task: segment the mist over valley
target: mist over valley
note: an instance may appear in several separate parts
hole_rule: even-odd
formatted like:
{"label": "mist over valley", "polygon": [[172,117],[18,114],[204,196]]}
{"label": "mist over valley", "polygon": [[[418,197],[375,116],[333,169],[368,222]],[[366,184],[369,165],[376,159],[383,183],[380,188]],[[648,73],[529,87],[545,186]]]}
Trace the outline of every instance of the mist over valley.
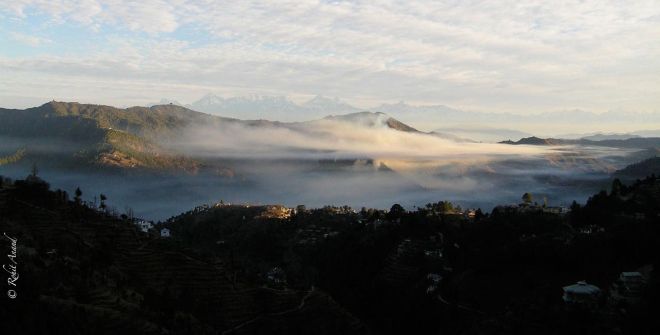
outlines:
{"label": "mist over valley", "polygon": [[[117,211],[122,212],[130,208],[140,217],[161,220],[201,204],[212,204],[220,201],[250,204],[281,204],[291,207],[301,204],[311,207],[330,205],[348,205],[356,209],[363,207],[388,208],[396,202],[410,209],[441,200],[452,201],[466,208],[481,208],[487,212],[498,204],[517,203],[524,192],[535,194],[536,201],[566,207],[574,200],[581,202],[589,195],[607,186],[612,173],[655,154],[643,150],[659,141],[652,139],[617,139],[601,142],[588,140],[563,142],[545,146],[525,138],[520,145],[485,142],[433,132],[420,131],[382,112],[357,112],[301,122],[253,121],[209,115],[171,104],[122,109],[106,106],[53,102],[26,110],[0,110],[5,121],[1,127],[0,157],[8,157],[20,151],[20,157],[0,166],[0,174],[13,178],[23,178],[36,163],[40,174],[55,186],[72,192],[76,187],[106,194]],[[85,193],[84,198],[90,201],[97,195]]]}

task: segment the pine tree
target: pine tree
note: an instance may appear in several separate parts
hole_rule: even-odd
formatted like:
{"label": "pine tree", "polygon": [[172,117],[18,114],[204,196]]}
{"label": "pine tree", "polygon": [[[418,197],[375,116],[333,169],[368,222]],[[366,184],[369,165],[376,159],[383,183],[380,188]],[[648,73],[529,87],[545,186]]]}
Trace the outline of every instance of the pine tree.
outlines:
{"label": "pine tree", "polygon": [[79,187],[77,187],[75,191],[75,195],[74,200],[77,204],[80,204],[81,202],[81,197],[83,193]]}

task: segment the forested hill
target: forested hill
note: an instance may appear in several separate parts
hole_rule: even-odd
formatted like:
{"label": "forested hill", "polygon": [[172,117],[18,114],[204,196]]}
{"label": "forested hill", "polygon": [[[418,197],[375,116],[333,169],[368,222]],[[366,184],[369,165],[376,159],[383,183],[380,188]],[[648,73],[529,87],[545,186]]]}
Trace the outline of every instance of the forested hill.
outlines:
{"label": "forested hill", "polygon": [[22,110],[0,109],[0,136],[3,140],[3,146],[15,146],[10,151],[23,150],[25,160],[44,166],[56,165],[60,168],[71,169],[92,168],[90,169],[105,168],[124,170],[136,170],[140,169],[164,171],[195,173],[199,168],[199,163],[192,159],[162,147],[157,142],[177,135],[184,127],[192,122],[201,122],[210,116],[175,106],[158,106],[150,108],[139,107],[126,109],[119,109],[107,106],[57,102],[50,102],[38,107]]}
{"label": "forested hill", "polygon": [[[560,334],[656,334],[660,325],[651,312],[660,307],[660,281],[657,276],[660,203],[660,180],[652,176],[627,186],[615,179],[609,192],[603,191],[590,198],[585,205],[573,204],[570,213],[533,203],[532,195],[526,195],[521,205],[496,207],[492,213],[470,212],[443,200],[409,212],[395,203],[389,211],[366,209],[355,211],[348,207],[298,208],[294,212],[281,206],[216,205],[199,207],[163,222],[148,234],[138,231],[129,216],[111,216],[102,209],[84,204],[78,195],[72,201],[64,191],[48,191],[48,184],[32,174],[26,180],[13,182],[0,178],[0,230],[17,239],[20,264],[19,299],[0,305],[1,333],[41,334],[46,333],[140,333],[347,334],[371,332],[378,334],[422,333],[479,334],[511,333]],[[635,305],[608,303],[608,289],[623,271],[641,271],[648,285]],[[561,300],[561,288],[583,279],[604,289],[603,299],[588,310],[573,310]],[[160,228],[170,228],[171,238],[157,238]]]}
{"label": "forested hill", "polygon": [[[204,136],[199,135],[199,130],[221,133],[226,130],[245,129],[254,130],[249,136],[263,137],[262,129],[278,128],[287,131],[308,135],[315,132],[322,136],[328,121],[341,122],[368,129],[380,129],[384,126],[393,131],[408,132],[419,132],[414,129],[384,114],[367,112],[350,114],[313,121],[297,123],[283,123],[265,120],[242,120],[201,113],[176,105],[159,105],[151,107],[133,107],[122,109],[109,106],[52,101],[41,106],[23,110],[0,109],[0,157],[10,156],[19,150],[25,150],[24,161],[36,162],[42,167],[56,162],[62,169],[103,168],[126,171],[142,170],[197,173],[204,164],[204,158],[189,155],[183,150],[192,149],[187,144],[191,137],[204,142]],[[339,137],[346,135],[336,130],[334,134]],[[216,165],[208,170],[218,170]]]}
{"label": "forested hill", "polygon": [[619,176],[623,178],[642,178],[645,176],[653,175],[660,176],[660,157],[653,157],[642,161],[628,166],[623,169],[616,171],[615,175]]}
{"label": "forested hill", "polygon": [[[265,286],[244,275],[240,267],[223,258],[196,253],[175,241],[140,232],[127,215],[113,216],[84,203],[77,197],[71,200],[64,191],[48,191],[49,185],[33,174],[25,180],[13,182],[0,178],[0,230],[17,241],[17,298],[12,300],[3,295],[3,301],[0,305],[0,334],[253,334],[258,333],[281,334],[366,334],[366,328],[323,291],[312,287],[299,289]],[[0,246],[5,254],[11,250],[11,241],[3,236]]]}
{"label": "forested hill", "polygon": [[[241,206],[220,204],[199,207],[156,226],[150,233],[141,233],[127,216],[113,216],[82,203],[79,197],[70,200],[64,191],[49,191],[47,184],[32,174],[26,180],[13,182],[3,179],[0,185],[0,228],[17,241],[20,268],[19,298],[0,305],[1,333],[40,334],[44,333],[239,334],[351,334],[371,332],[377,334],[423,333],[476,334],[515,333],[556,334],[655,334],[660,325],[651,312],[660,306],[660,282],[657,277],[660,201],[660,181],[654,176],[627,186],[615,180],[609,193],[605,191],[591,197],[583,207],[575,203],[569,214],[559,214],[550,208],[534,204],[530,195],[522,205],[497,207],[491,214],[469,212],[443,201],[410,212],[395,204],[389,211],[369,209],[354,212],[350,207],[298,208],[295,213],[280,206]],[[610,304],[606,293],[622,271],[642,271],[648,283],[639,302],[633,305]],[[561,299],[561,288],[583,279],[604,289],[603,301],[586,311],[568,308]],[[173,237],[158,238],[158,229],[169,227]],[[1,247],[9,248],[7,239]]]}
{"label": "forested hill", "polygon": [[[182,244],[199,252],[227,257],[257,279],[273,267],[283,269],[289,287],[301,288],[315,286],[327,291],[343,306],[370,326],[375,333],[388,334],[417,333],[482,334],[635,334],[660,327],[650,313],[660,300],[660,283],[656,271],[648,270],[659,265],[657,241],[660,237],[660,180],[654,177],[626,186],[615,180],[610,192],[603,191],[589,199],[585,205],[574,204],[569,214],[561,214],[561,209],[534,204],[530,196],[529,202],[513,206],[499,206],[490,214],[466,211],[443,200],[409,212],[396,204],[388,211],[363,208],[359,212],[347,207],[300,208],[287,219],[263,219],[264,207],[226,205],[202,206],[164,222]],[[650,279],[643,303],[631,307],[605,303],[608,297],[593,311],[575,313],[561,301],[562,287],[584,279],[606,290],[616,281],[621,271],[643,271]]]}
{"label": "forested hill", "polygon": [[105,129],[110,128],[130,133],[134,135],[152,139],[165,138],[176,135],[182,128],[192,123],[203,123],[215,117],[174,105],[160,105],[149,108],[143,107],[133,107],[125,109],[121,109],[109,106],[52,101],[41,106],[22,110],[0,109],[0,118],[4,121],[0,126],[0,133],[17,136],[39,136],[69,134],[77,137],[81,135],[77,130],[88,130],[92,128]]}

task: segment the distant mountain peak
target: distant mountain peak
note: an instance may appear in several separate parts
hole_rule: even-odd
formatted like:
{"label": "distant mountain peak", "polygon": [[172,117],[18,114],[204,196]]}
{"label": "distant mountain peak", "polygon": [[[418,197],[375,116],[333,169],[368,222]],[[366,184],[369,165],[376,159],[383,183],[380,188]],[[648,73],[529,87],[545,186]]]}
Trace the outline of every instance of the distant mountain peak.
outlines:
{"label": "distant mountain peak", "polygon": [[212,94],[208,94],[200,99],[192,103],[191,106],[196,108],[203,107],[229,108],[238,106],[239,105],[243,106],[251,104],[257,105],[261,108],[265,105],[271,104],[282,105],[296,105],[285,96],[273,96],[254,94],[248,94],[248,95],[225,98]]}
{"label": "distant mountain peak", "polygon": [[523,138],[517,141],[512,141],[510,140],[499,142],[503,144],[524,145],[560,145],[565,144],[565,141],[557,139],[549,138],[545,139],[534,136]]}
{"label": "distant mountain peak", "polygon": [[369,127],[385,127],[396,130],[407,132],[419,132],[414,128],[409,126],[404,123],[397,120],[382,112],[377,112],[364,111],[341,115],[331,115],[324,118],[324,120],[328,120],[344,122],[361,125]]}
{"label": "distant mountain peak", "polygon": [[352,109],[356,109],[356,108],[341,100],[337,97],[332,98],[320,95],[316,95],[316,96],[302,104],[302,106],[307,107],[342,107]]}
{"label": "distant mountain peak", "polygon": [[359,112],[350,113],[346,114],[332,115],[325,116],[324,119],[332,120],[345,121],[356,121],[363,120],[374,121],[383,117],[390,117],[386,114],[381,112],[361,111]]}
{"label": "distant mountain peak", "polygon": [[224,98],[221,97],[217,95],[210,93],[209,93],[204,96],[192,104],[195,105],[199,105],[208,106],[221,103],[224,102]]}
{"label": "distant mountain peak", "polygon": [[199,100],[194,102],[188,106],[192,109],[207,113],[232,117],[242,119],[265,119],[285,121],[292,121],[309,120],[322,117],[329,114],[354,112],[360,110],[336,98],[330,98],[320,95],[316,96],[303,104],[298,104],[294,102],[286,96],[274,96],[254,94],[227,98],[222,98],[212,94],[208,94]]}
{"label": "distant mountain peak", "polygon": [[591,135],[583,136],[580,139],[597,141],[604,140],[623,140],[633,138],[639,138],[642,136],[632,134],[624,133],[603,133],[599,132]]}
{"label": "distant mountain peak", "polygon": [[318,95],[301,105],[301,107],[305,109],[308,114],[325,115],[331,114],[346,113],[354,112],[359,111],[359,109],[343,101],[336,97],[332,98],[327,97],[320,95]]}

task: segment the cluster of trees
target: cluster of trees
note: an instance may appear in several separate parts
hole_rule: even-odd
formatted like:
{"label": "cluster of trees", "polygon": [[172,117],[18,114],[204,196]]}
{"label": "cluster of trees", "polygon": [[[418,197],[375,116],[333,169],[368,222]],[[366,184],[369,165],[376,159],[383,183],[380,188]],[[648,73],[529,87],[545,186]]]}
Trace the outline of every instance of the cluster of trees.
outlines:
{"label": "cluster of trees", "polygon": [[[480,211],[471,219],[457,214],[464,210],[448,201],[440,201],[409,212],[397,203],[387,211],[364,208],[357,212],[299,208],[298,214],[289,220],[261,222],[249,220],[240,224],[231,210],[225,209],[201,216],[192,215],[184,221],[174,220],[172,226],[183,231],[183,243],[214,257],[242,255],[240,263],[246,277],[259,281],[264,270],[277,266],[285,270],[289,286],[303,288],[312,285],[328,292],[338,301],[380,333],[465,331],[464,326],[480,332],[494,327],[505,333],[539,331],[529,324],[541,325],[550,333],[567,333],[574,327],[591,331],[603,328],[640,329],[627,318],[605,321],[596,314],[578,322],[562,309],[561,287],[583,279],[606,287],[623,271],[633,270],[644,264],[657,264],[658,244],[652,241],[660,239],[660,227],[654,221],[659,212],[658,179],[654,177],[627,186],[617,180],[613,181],[611,191],[596,194],[583,206],[575,204],[569,216],[536,211],[499,212],[487,215]],[[436,272],[443,277],[438,291],[445,304],[427,294],[427,274]],[[581,235],[580,227],[594,224],[608,228],[594,235]],[[394,288],[387,283],[403,273],[410,275],[401,286]],[[312,243],[299,244],[296,237],[304,235],[307,240],[316,233],[318,238]],[[642,309],[635,317],[648,327],[650,320]],[[402,248],[411,248],[404,263],[396,258]],[[480,312],[456,312],[456,305],[467,306]],[[524,203],[534,203],[533,194],[525,193],[521,198]],[[441,261],[424,256],[427,250],[433,255],[441,254]],[[224,243],[220,247],[210,242],[221,238]],[[647,213],[644,219],[632,214],[638,211]],[[338,232],[336,237],[326,237],[328,231]]]}
{"label": "cluster of trees", "polygon": [[[259,207],[222,206],[182,214],[164,223],[174,231],[175,240],[162,245],[165,250],[184,252],[210,264],[221,264],[229,270],[234,281],[262,285],[269,270],[282,268],[289,288],[305,290],[313,286],[325,292],[378,333],[538,333],[570,333],[577,329],[582,333],[613,333],[615,328],[626,334],[659,329],[650,312],[659,302],[657,275],[653,277],[641,308],[625,312],[589,313],[577,317],[562,306],[561,287],[584,279],[605,288],[623,271],[630,271],[648,263],[660,267],[660,226],[657,221],[660,210],[660,180],[653,176],[628,185],[614,179],[610,192],[603,191],[590,198],[583,207],[575,202],[571,214],[566,216],[536,211],[506,211],[484,214],[480,212],[471,219],[459,214],[463,209],[447,201],[441,201],[410,211],[395,203],[388,211],[364,208],[356,213],[348,207],[312,209],[299,207],[296,215],[286,219],[259,219]],[[47,192],[33,183],[15,182],[17,194],[26,200],[52,209],[69,197],[65,193]],[[82,190],[76,189],[73,202],[62,207],[76,215],[85,207]],[[158,311],[158,292],[150,292],[148,309]],[[580,228],[586,225],[596,225],[604,229],[595,234],[582,234]],[[111,248],[102,255],[105,262],[118,257]],[[430,278],[440,278],[433,291],[429,291]],[[532,204],[533,196],[526,192],[521,200]],[[100,195],[102,209],[106,208],[107,196]],[[96,210],[89,215],[100,215]]]}

